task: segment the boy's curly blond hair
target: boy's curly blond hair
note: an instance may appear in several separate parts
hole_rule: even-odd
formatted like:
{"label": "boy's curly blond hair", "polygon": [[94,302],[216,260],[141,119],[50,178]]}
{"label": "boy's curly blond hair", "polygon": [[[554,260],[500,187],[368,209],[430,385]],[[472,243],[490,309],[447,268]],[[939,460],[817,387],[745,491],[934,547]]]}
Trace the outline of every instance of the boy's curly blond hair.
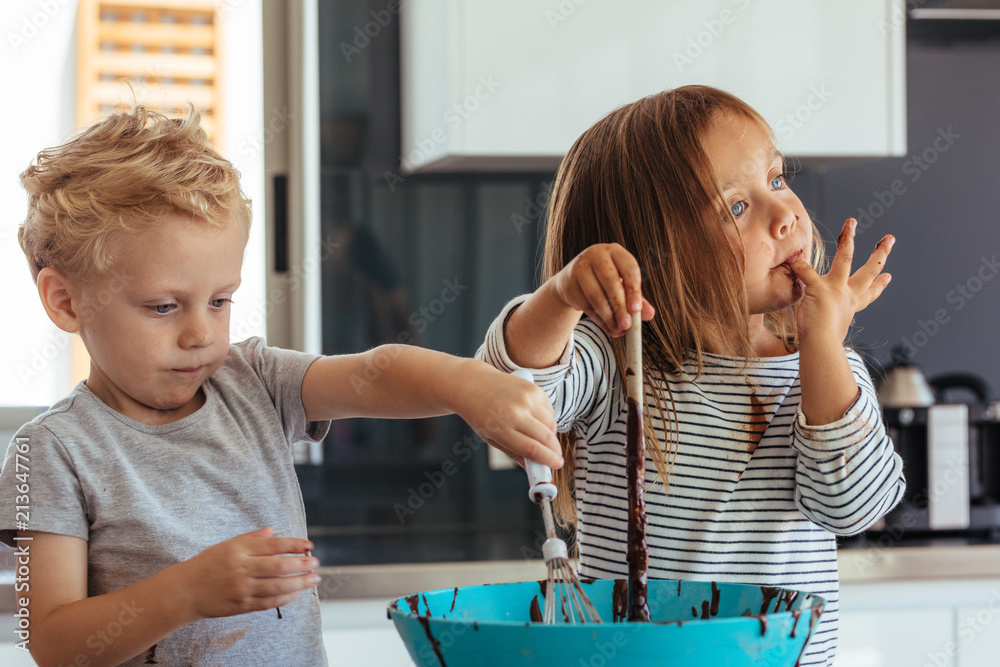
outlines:
{"label": "boy's curly blond hair", "polygon": [[204,223],[220,227],[234,220],[249,232],[251,221],[251,203],[240,187],[238,170],[214,149],[200,126],[200,114],[192,107],[185,119],[172,119],[138,104],[131,111],[112,114],[102,119],[65,144],[39,152],[34,163],[19,176],[29,196],[28,215],[18,231],[19,242],[27,257],[34,280],[42,268],[51,267],[69,278],[88,281],[107,273],[113,266],[116,252],[127,232],[139,232],[174,214],[187,214]]}

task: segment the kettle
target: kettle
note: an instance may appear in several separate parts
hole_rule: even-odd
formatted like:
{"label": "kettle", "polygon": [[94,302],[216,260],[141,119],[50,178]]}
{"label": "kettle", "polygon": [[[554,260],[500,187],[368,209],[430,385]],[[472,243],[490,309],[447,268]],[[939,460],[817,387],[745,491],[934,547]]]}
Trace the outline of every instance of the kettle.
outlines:
{"label": "kettle", "polygon": [[900,344],[892,349],[890,364],[884,371],[877,390],[878,400],[881,407],[926,407],[935,404],[935,394],[928,381],[919,367],[911,361],[910,355]]}

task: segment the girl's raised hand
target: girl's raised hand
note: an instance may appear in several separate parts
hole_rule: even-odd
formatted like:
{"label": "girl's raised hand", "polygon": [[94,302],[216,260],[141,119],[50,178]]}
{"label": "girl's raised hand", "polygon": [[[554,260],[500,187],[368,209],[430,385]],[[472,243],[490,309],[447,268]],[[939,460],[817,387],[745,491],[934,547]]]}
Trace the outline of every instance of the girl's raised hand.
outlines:
{"label": "girl's raised hand", "polygon": [[826,275],[820,275],[805,261],[801,259],[792,264],[792,269],[805,286],[805,293],[797,313],[797,325],[801,344],[811,337],[830,335],[835,337],[838,345],[843,343],[855,314],[862,310],[877,299],[891,280],[891,275],[882,271],[895,239],[889,234],[880,240],[868,261],[852,275],[851,270],[855,244],[856,220],[852,218],[846,221],[838,240],[837,250],[829,271]]}
{"label": "girl's raised hand", "polygon": [[654,311],[652,305],[641,295],[641,271],[638,263],[631,253],[618,243],[592,245],[578,255],[554,277],[556,292],[562,302],[567,306],[583,312],[596,322],[611,337],[621,336],[630,325],[632,313],[640,312],[643,320],[653,319]]}

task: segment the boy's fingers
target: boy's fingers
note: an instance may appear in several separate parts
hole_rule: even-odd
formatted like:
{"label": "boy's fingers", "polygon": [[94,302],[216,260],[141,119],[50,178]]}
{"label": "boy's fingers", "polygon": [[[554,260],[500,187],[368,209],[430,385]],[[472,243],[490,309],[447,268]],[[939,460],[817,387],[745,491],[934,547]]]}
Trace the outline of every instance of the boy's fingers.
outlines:
{"label": "boy's fingers", "polygon": [[850,218],[845,222],[838,240],[837,249],[836,254],[831,266],[829,274],[832,278],[843,280],[847,280],[851,273],[855,245],[854,242],[857,222],[855,218]]}
{"label": "boy's fingers", "polygon": [[[316,586],[318,575],[312,573],[295,576],[282,576],[257,579],[251,591],[251,595],[256,598],[269,598],[298,592]],[[264,609],[276,605],[260,600],[265,604]]]}
{"label": "boy's fingers", "polygon": [[308,540],[300,538],[282,537],[267,537],[266,539],[254,540],[248,550],[248,555],[255,556],[268,556],[286,554],[301,554],[314,549],[314,545]]}
{"label": "boy's fingers", "polygon": [[[562,467],[561,455],[557,453],[558,441],[550,442],[549,438],[555,438],[540,423],[538,429],[532,429],[531,433],[514,432],[508,439],[505,447],[497,447],[506,452],[514,451],[517,453],[508,455],[529,459],[553,468]],[[555,447],[547,446],[542,441],[549,443]]]}
{"label": "boy's fingers", "polygon": [[319,560],[313,557],[295,557],[278,555],[252,558],[249,565],[250,575],[256,578],[285,577],[291,575],[302,575],[314,572],[319,566]]}

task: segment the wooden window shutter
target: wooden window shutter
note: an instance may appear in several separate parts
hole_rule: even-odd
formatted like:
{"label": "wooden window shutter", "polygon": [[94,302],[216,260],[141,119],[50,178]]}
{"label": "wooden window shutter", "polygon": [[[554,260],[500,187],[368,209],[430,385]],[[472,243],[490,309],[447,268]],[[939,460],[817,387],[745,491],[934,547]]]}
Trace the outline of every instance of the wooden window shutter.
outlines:
{"label": "wooden window shutter", "polygon": [[202,125],[217,147],[222,148],[223,76],[219,2],[212,0],[81,0],[78,13],[77,122],[80,128],[113,111],[132,106],[132,93],[125,84],[126,79],[132,86],[137,102],[171,116],[183,117],[190,102],[203,113]]}

